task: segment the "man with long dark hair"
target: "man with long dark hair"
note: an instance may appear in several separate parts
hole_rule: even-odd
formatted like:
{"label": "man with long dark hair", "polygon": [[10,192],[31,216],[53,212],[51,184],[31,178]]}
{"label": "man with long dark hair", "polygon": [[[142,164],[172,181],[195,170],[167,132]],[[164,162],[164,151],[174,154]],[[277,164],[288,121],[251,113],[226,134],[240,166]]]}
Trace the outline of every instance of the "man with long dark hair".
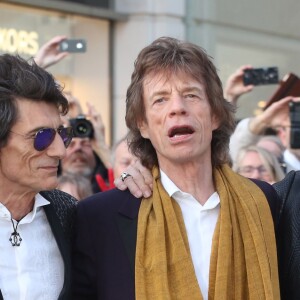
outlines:
{"label": "man with long dark hair", "polygon": [[[73,299],[160,299],[279,299],[276,249],[272,214],[267,200],[275,200],[276,193],[269,184],[255,183],[233,172],[229,166],[230,160],[228,151],[229,139],[235,125],[233,107],[223,97],[222,85],[211,59],[201,47],[172,38],[159,38],[139,53],[127,92],[126,121],[129,131],[128,137],[130,150],[144,165],[152,170],[153,179],[153,195],[147,199],[137,199],[127,191],[114,190],[97,194],[83,201],[78,205],[76,238],[74,244],[74,272]],[[125,172],[121,179],[129,178]]]}

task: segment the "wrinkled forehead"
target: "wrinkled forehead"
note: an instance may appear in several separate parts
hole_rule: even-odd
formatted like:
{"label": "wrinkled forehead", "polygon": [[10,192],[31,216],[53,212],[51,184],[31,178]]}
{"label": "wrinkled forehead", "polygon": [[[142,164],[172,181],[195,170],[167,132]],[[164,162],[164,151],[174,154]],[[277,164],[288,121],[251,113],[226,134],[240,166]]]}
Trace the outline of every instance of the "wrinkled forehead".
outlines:
{"label": "wrinkled forehead", "polygon": [[62,123],[61,116],[59,110],[55,104],[49,103],[42,101],[36,101],[28,99],[16,99],[15,104],[16,102],[17,116],[16,124],[20,123],[21,124],[32,124],[30,125],[41,123],[46,123],[42,126],[52,126],[55,128]]}
{"label": "wrinkled forehead", "polygon": [[42,100],[37,100],[25,98],[16,98],[14,103],[17,110],[18,116],[19,117],[21,117],[25,115],[30,116],[28,115],[33,116],[37,114],[38,113],[51,114],[57,116],[55,115],[60,115],[60,113],[59,108],[55,105],[57,104],[47,102]]}
{"label": "wrinkled forehead", "polygon": [[187,85],[192,82],[197,84],[198,86],[202,88],[204,93],[206,92],[206,87],[202,78],[203,77],[198,77],[196,76],[192,73],[185,69],[181,70],[167,69],[165,70],[159,69],[157,70],[153,70],[149,72],[144,76],[143,85],[143,94],[145,93],[146,89],[147,89],[160,86],[161,87],[165,86],[169,83],[173,81],[177,81],[179,83]]}

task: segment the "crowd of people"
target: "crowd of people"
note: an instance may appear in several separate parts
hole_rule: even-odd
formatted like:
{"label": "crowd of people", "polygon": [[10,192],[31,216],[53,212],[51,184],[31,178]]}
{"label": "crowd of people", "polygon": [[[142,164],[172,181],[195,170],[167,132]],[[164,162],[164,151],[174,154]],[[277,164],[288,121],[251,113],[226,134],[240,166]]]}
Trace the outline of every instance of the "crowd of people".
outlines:
{"label": "crowd of people", "polygon": [[[243,72],[253,66],[243,65],[231,75],[223,88],[212,60],[201,47],[172,38],[159,38],[141,50],[137,58],[126,97],[126,120],[128,135],[119,140],[111,149],[106,143],[104,126],[99,112],[88,101],[86,114],[77,98],[63,90],[46,68],[66,57],[68,53],[58,51],[58,44],[67,37],[57,36],[44,45],[34,59],[27,61],[20,57],[6,54],[0,56],[0,235],[0,299],[139,299],[300,299],[298,288],[300,282],[299,259],[300,228],[298,199],[300,160],[300,149],[290,148],[290,134],[289,103],[300,98],[288,96],[270,106],[259,115],[236,122],[235,113],[239,97],[256,87],[243,85]],[[79,133],[74,126],[74,120],[83,120],[92,126],[88,135]]]}

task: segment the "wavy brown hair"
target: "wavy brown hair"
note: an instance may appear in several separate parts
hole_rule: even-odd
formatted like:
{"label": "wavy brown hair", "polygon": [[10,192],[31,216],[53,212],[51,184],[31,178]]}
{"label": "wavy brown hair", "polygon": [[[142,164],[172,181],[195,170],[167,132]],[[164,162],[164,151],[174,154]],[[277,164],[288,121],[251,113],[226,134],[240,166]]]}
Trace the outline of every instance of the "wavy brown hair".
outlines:
{"label": "wavy brown hair", "polygon": [[126,103],[126,123],[129,129],[128,137],[129,149],[133,154],[141,159],[142,164],[150,168],[158,164],[156,152],[150,140],[142,137],[138,126],[142,121],[146,121],[145,108],[143,98],[143,84],[147,75],[157,73],[167,75],[171,73],[175,73],[183,72],[191,76],[203,85],[210,105],[211,111],[219,121],[219,127],[213,133],[211,145],[212,149],[212,165],[216,167],[222,164],[230,162],[229,149],[229,140],[235,126],[234,113],[234,107],[224,99],[222,85],[216,69],[211,59],[202,48],[194,44],[177,40],[178,39],[167,37],[161,37],[142,50],[135,61],[133,73],[131,77],[131,83],[127,90]]}

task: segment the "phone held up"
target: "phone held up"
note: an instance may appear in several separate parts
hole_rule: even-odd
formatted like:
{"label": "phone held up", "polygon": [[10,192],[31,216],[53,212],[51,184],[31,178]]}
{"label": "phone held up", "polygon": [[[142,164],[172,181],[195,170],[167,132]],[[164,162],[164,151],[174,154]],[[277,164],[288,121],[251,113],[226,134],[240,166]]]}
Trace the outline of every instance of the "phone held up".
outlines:
{"label": "phone held up", "polygon": [[290,137],[290,145],[292,149],[299,149],[300,147],[300,102],[295,102],[291,101],[289,104],[289,110],[291,126]]}
{"label": "phone held up", "polygon": [[260,85],[277,84],[279,81],[278,68],[276,67],[267,67],[263,68],[258,68],[248,69],[244,70],[243,81],[245,86],[250,85]]}
{"label": "phone held up", "polygon": [[87,52],[86,51],[86,40],[82,39],[67,39],[60,42],[59,47],[60,52],[81,53]]}

